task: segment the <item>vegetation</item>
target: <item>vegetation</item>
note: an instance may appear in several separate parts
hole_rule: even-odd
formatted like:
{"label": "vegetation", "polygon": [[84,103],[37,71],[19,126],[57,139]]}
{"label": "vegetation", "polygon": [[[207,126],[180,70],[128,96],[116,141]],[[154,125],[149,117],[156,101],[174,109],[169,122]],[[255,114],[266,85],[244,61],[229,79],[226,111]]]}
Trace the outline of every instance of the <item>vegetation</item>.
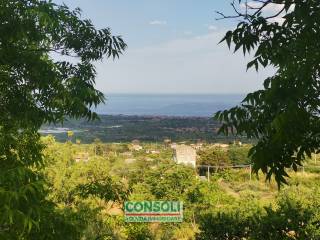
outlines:
{"label": "vegetation", "polygon": [[96,105],[104,101],[103,94],[94,88],[96,72],[92,62],[100,60],[105,56],[114,58],[120,55],[126,46],[121,37],[112,36],[109,29],[96,30],[90,21],[80,19],[80,9],[70,10],[65,5],[61,6],[55,4],[50,1],[28,0],[1,0],[0,5],[0,79],[0,163],[0,239],[74,239],[72,225],[63,218],[59,210],[46,196],[48,191],[44,180],[40,171],[44,165],[44,159],[42,155],[43,145],[39,142],[40,137],[37,131],[44,122],[55,123],[61,122],[67,117],[81,117],[89,119],[95,118],[96,114],[90,110],[91,106]]}
{"label": "vegetation", "polygon": [[[73,239],[216,239],[319,239],[320,218],[319,205],[320,189],[317,183],[320,179],[320,175],[312,172],[320,167],[313,159],[308,161],[309,168],[291,174],[289,185],[278,191],[276,182],[267,183],[255,177],[250,180],[249,169],[235,170],[227,170],[211,173],[210,182],[200,179],[193,168],[187,166],[175,164],[172,159],[173,150],[164,144],[146,143],[140,143],[142,149],[137,151],[132,148],[132,144],[122,144],[98,143],[103,151],[102,155],[96,155],[95,150],[97,142],[90,144],[74,144],[69,141],[62,143],[56,142],[52,136],[47,136],[41,140],[47,147],[44,151],[45,158],[48,159],[47,166],[42,172],[48,184],[50,191],[48,199],[56,204],[60,215],[72,226],[75,233]],[[179,200],[184,202],[184,223],[124,223],[123,202],[127,200],[162,200]],[[241,164],[246,163],[246,159],[233,161],[229,151],[247,151],[248,147],[244,146],[230,146],[224,153],[230,164]],[[214,149],[213,145],[205,145],[201,151],[205,152]],[[82,153],[88,153],[88,157]]]}
{"label": "vegetation", "polygon": [[[63,123],[63,125],[49,125],[47,124],[42,126],[41,133],[46,134],[54,134],[57,140],[64,142],[67,136],[66,129],[71,129],[74,133],[73,140],[78,139],[85,143],[91,143],[97,138],[104,142],[129,142],[136,139],[143,141],[156,142],[162,142],[167,139],[174,141],[183,141],[196,142],[200,140],[211,142],[232,142],[235,137],[227,137],[216,134],[221,124],[211,118],[203,117],[178,117],[144,116],[131,116],[117,115],[113,116],[105,115],[100,115],[99,120],[95,121],[89,122],[84,119],[76,120],[68,120]],[[247,141],[247,140],[241,137],[241,141]],[[52,133],[55,129],[57,133]]]}
{"label": "vegetation", "polygon": [[222,149],[219,147],[211,147],[206,149],[198,151],[199,159],[199,164],[203,165],[220,166],[225,166],[229,165],[229,161],[228,156],[226,153],[226,150]]}
{"label": "vegetation", "polygon": [[[248,152],[254,162],[253,169],[257,174],[252,179],[250,169],[214,171],[205,181],[196,169],[173,162],[170,140],[197,140],[209,139],[216,122],[203,118],[173,119],[157,117],[146,117],[140,122],[136,117],[122,117],[121,121],[130,118],[131,136],[123,137],[118,123],[110,128],[119,133],[118,140],[123,143],[105,143],[98,139],[99,135],[85,133],[89,138],[82,138],[69,129],[65,133],[65,142],[57,142],[52,135],[41,138],[38,132],[43,124],[61,124],[67,117],[89,120],[98,118],[91,108],[104,101],[104,95],[95,88],[95,69],[92,63],[105,57],[118,57],[127,47],[121,37],[111,35],[110,29],[97,30],[90,21],[81,19],[79,9],[73,10],[48,1],[30,0],[0,1],[0,79],[0,239],[42,240],[71,239],[87,240],[96,239],[111,240],[160,239],[320,239],[320,210],[319,164],[310,159],[313,152],[319,149],[319,101],[318,41],[320,5],[318,1],[266,0],[253,0],[261,6],[245,5],[246,13],[237,12],[237,16],[243,19],[235,30],[227,33],[224,39],[229,45],[233,42],[237,51],[241,47],[245,53],[256,49],[255,59],[247,65],[257,67],[271,65],[277,68],[276,76],[266,79],[263,90],[248,95],[241,106],[217,114],[217,118],[223,122],[222,131],[235,130],[237,134],[259,139],[250,151],[248,146],[234,145],[224,149],[206,143],[199,151],[198,164],[214,165],[218,167],[251,163],[247,156]],[[179,200],[184,202],[184,223],[124,223],[123,205],[125,200],[154,200]],[[264,8],[271,4],[281,4],[282,9],[275,15],[267,17],[262,15]],[[301,172],[291,173],[291,179],[284,179],[291,167],[297,172],[303,160],[306,164]],[[282,24],[269,21],[282,14],[285,20]],[[268,183],[259,179],[259,170],[267,174]],[[284,182],[289,184],[277,192],[277,184]],[[139,138],[130,144],[125,142],[138,134]],[[139,132],[138,124],[143,124],[144,133]],[[138,140],[150,140],[162,141],[142,143]],[[81,145],[81,141],[94,143]],[[270,178],[275,173],[275,182]],[[53,58],[52,53],[60,56]]]}
{"label": "vegetation", "polygon": [[[319,60],[319,30],[320,3],[316,0],[303,1],[297,0],[261,0],[245,1],[239,0],[239,6],[235,0],[232,5],[236,11],[235,16],[226,16],[222,14],[222,18],[236,18],[241,20],[234,30],[227,32],[222,41],[226,41],[228,45],[234,47],[235,51],[242,50],[244,54],[254,51],[254,59],[248,63],[248,68],[255,67],[257,71],[261,67],[273,66],[276,70],[275,75],[266,79],[264,83],[264,89],[248,94],[240,106],[216,114],[216,118],[223,122],[222,132],[227,133],[230,129],[238,134],[259,140],[249,153],[254,163],[253,169],[256,173],[260,170],[265,173],[269,180],[273,174],[278,183],[285,183],[288,176],[286,172],[287,167],[297,170],[306,157],[310,157],[312,153],[319,151],[320,144],[319,139]],[[264,10],[272,8],[277,10],[272,15]]]}

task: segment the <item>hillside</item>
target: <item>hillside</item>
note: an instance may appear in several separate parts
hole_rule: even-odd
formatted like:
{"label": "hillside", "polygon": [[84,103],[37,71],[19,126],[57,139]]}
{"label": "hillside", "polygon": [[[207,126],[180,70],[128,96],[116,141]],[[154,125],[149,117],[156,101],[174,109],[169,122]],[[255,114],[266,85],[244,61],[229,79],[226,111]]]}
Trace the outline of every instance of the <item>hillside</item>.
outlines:
{"label": "hillside", "polygon": [[[104,239],[103,236],[114,236],[106,239],[153,239],[157,240],[164,239],[271,239],[319,239],[320,235],[319,228],[319,207],[320,188],[318,184],[320,178],[318,162],[311,159],[307,161],[304,170],[300,169],[298,173],[289,171],[290,177],[288,186],[283,186],[279,192],[275,181],[265,182],[264,175],[254,176],[250,180],[250,173],[248,169],[236,170],[222,168],[218,171],[212,171],[208,182],[206,176],[200,178],[198,170],[188,166],[175,164],[172,158],[174,151],[166,145],[153,143],[116,144],[97,142],[90,144],[74,144],[69,141],[62,143],[57,143],[51,135],[42,139],[47,146],[45,154],[48,160],[47,167],[43,171],[51,190],[49,198],[58,205],[62,214],[74,224],[85,239]],[[128,223],[124,222],[123,203],[127,200],[156,200],[179,200],[184,202],[184,222],[180,224],[174,223]],[[241,158],[234,160],[234,155],[229,150],[233,148],[243,149],[243,147],[229,146],[229,149],[224,151],[224,159],[231,165],[241,163]],[[219,151],[208,143],[202,151],[212,150]],[[134,144],[139,144],[140,148],[133,148]]]}

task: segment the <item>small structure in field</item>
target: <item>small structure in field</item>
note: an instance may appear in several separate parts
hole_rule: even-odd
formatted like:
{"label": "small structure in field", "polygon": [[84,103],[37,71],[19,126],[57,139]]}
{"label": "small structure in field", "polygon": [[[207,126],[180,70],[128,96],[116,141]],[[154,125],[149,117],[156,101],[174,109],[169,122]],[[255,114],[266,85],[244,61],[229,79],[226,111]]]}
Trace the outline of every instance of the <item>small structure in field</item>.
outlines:
{"label": "small structure in field", "polygon": [[233,144],[238,146],[242,146],[242,142],[238,140],[235,140]]}
{"label": "small structure in field", "polygon": [[174,161],[178,163],[179,164],[192,165],[190,166],[196,167],[196,160],[197,156],[196,149],[193,148],[193,147],[182,144],[183,145],[175,145],[177,146],[173,147],[174,151]]}
{"label": "small structure in field", "polygon": [[140,145],[132,145],[131,149],[132,147],[132,150],[137,151],[139,151],[143,149],[144,148]]}
{"label": "small structure in field", "polygon": [[143,149],[144,148],[140,145],[140,141],[138,140],[133,140],[131,145],[131,149],[135,151],[139,151]]}
{"label": "small structure in field", "polygon": [[133,156],[132,152],[127,151],[127,152],[120,153],[119,155],[121,156],[128,157],[129,158]]}
{"label": "small structure in field", "polygon": [[149,154],[160,154],[160,151],[158,150],[146,150],[146,153]]}
{"label": "small structure in field", "polygon": [[174,142],[170,144],[170,146],[173,150],[178,144]]}
{"label": "small structure in field", "polygon": [[87,152],[80,152],[76,154],[74,158],[75,160],[75,162],[88,162],[89,160],[89,153]]}
{"label": "small structure in field", "polygon": [[213,147],[224,148],[224,149],[229,148],[229,144],[216,143],[212,145]]}
{"label": "small structure in field", "polygon": [[126,165],[127,164],[131,164],[137,161],[135,160],[137,159],[132,158],[128,158],[126,159],[125,160]]}
{"label": "small structure in field", "polygon": [[191,144],[190,146],[195,149],[198,150],[202,148],[203,146],[203,144],[202,143],[198,143],[196,144]]}
{"label": "small structure in field", "polygon": [[167,138],[165,139],[164,140],[164,144],[165,148],[168,148],[169,147],[171,143],[171,139]]}

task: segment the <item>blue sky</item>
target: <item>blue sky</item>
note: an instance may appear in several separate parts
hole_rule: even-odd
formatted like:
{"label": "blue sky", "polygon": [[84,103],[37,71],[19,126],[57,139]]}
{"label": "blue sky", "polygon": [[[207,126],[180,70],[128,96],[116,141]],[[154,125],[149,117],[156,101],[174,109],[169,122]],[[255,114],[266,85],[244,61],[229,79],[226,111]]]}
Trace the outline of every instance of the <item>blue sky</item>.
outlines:
{"label": "blue sky", "polygon": [[98,72],[97,87],[104,92],[109,93],[229,93],[243,93],[257,89],[262,85],[262,80],[269,74],[270,70],[258,74],[253,71],[246,73],[245,63],[249,60],[239,54],[233,55],[223,44],[217,45],[225,32],[237,23],[230,20],[216,21],[216,10],[226,13],[232,13],[230,0],[102,0],[55,0],[56,3],[64,3],[72,8],[79,7],[83,10],[83,17],[90,18],[97,28],[110,27],[115,35],[122,35],[128,45],[128,49],[120,59],[113,62],[109,60],[96,64]]}

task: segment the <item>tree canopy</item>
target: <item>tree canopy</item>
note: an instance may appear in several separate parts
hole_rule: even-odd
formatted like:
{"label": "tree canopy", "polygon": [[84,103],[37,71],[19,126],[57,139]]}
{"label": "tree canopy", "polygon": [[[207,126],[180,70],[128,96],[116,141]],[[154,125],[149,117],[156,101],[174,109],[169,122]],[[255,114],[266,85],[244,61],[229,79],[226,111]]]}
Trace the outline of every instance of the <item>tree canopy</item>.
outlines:
{"label": "tree canopy", "polygon": [[[1,103],[0,108],[2,113],[0,122],[16,122],[20,127],[33,126],[38,127],[44,122],[54,122],[63,120],[66,116],[94,118],[95,114],[89,108],[104,101],[103,94],[94,88],[96,72],[92,62],[100,60],[105,56],[118,57],[126,47],[121,37],[112,36],[109,28],[96,30],[90,20],[80,20],[80,9],[70,11],[67,6],[54,5],[51,1],[27,0],[0,1],[1,10],[0,14],[1,28],[0,40],[1,44],[0,54],[1,58]],[[71,60],[59,60],[60,55],[73,58]]]}
{"label": "tree canopy", "polygon": [[[263,88],[247,95],[240,105],[229,110],[218,112],[215,116],[217,120],[223,121],[223,125],[220,131],[227,134],[231,132],[259,140],[249,153],[254,163],[253,172],[263,171],[269,180],[274,174],[276,180],[279,184],[286,183],[286,169],[292,167],[295,171],[305,158],[315,152],[319,152],[320,140],[320,120],[319,116],[320,104],[319,94],[320,90],[319,71],[320,55],[319,50],[320,44],[319,40],[320,34],[320,2],[316,0],[303,1],[299,0],[257,0],[249,1],[238,0],[231,3],[235,11],[235,16],[229,16],[219,13],[222,18],[231,18],[241,20],[235,29],[227,32],[222,41],[226,41],[229,47],[233,47],[235,52],[242,50],[244,54],[254,54],[254,59],[248,63],[248,68],[254,67],[257,71],[262,67],[270,66],[276,69],[276,73],[264,81]],[[270,9],[274,10],[271,14]]]}
{"label": "tree canopy", "polygon": [[[92,107],[104,101],[104,95],[95,88],[95,80],[96,72],[93,63],[106,57],[118,57],[125,50],[126,45],[120,36],[113,36],[109,28],[97,30],[89,19],[81,19],[80,9],[70,10],[66,5],[57,5],[51,1],[29,0],[0,0],[0,143],[0,239],[44,239],[48,236],[53,239],[58,239],[59,229],[52,229],[55,224],[43,223],[55,219],[62,220],[51,211],[54,207],[45,199],[46,193],[45,186],[39,171],[43,164],[42,150],[44,145],[40,143],[37,131],[44,122],[55,123],[63,121],[67,117],[83,117],[90,120],[98,116],[92,111]],[[46,225],[45,234],[37,234],[43,225]]]}

